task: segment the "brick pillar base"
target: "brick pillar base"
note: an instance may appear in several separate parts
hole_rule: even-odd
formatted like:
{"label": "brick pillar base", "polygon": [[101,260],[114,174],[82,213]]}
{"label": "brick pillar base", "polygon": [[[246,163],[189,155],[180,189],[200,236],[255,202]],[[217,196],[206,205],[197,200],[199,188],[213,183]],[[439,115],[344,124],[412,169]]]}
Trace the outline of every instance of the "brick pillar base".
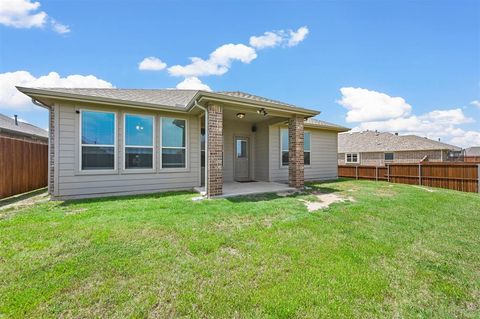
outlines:
{"label": "brick pillar base", "polygon": [[289,164],[289,186],[297,188],[304,188],[304,118],[300,116],[296,116],[289,119]]}
{"label": "brick pillar base", "polygon": [[223,122],[223,109],[221,105],[209,104],[207,107],[208,115],[207,130],[207,181],[206,185],[207,196],[212,196],[221,195],[223,190]]}

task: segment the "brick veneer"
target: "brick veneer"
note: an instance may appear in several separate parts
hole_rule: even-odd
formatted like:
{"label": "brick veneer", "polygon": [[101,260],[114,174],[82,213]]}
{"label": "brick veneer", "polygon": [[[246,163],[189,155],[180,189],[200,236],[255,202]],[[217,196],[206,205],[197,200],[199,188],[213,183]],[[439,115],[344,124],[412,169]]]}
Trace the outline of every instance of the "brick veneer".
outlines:
{"label": "brick veneer", "polygon": [[208,137],[207,158],[207,196],[212,196],[221,195],[223,191],[223,170],[222,166],[223,156],[223,107],[215,104],[210,104],[207,106],[208,116],[208,121],[207,125],[208,129],[207,139]]}
{"label": "brick veneer", "polygon": [[289,175],[289,187],[302,188],[304,187],[304,118],[300,116],[295,116],[289,119],[288,127],[289,143],[289,165],[288,169]]}

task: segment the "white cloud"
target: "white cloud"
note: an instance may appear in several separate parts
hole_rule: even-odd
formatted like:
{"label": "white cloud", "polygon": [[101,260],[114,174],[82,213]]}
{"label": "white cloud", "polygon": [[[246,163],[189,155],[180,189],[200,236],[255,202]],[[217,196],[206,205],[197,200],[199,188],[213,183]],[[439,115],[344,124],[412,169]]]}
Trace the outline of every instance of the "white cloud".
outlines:
{"label": "white cloud", "polygon": [[291,47],[291,46],[295,46],[297,45],[305,39],[309,32],[309,29],[305,26],[301,27],[296,31],[289,30],[290,37],[287,45]]}
{"label": "white cloud", "polygon": [[165,69],[168,65],[162,61],[158,58],[152,56],[144,59],[140,62],[138,66],[139,70],[146,70],[157,71]]}
{"label": "white cloud", "polygon": [[411,110],[411,106],[401,97],[392,97],[386,94],[361,88],[345,87],[340,89],[342,96],[342,98],[336,102],[348,110],[346,120],[348,122],[357,122],[382,120],[401,117],[409,114]]}
{"label": "white cloud", "polygon": [[91,75],[84,76],[82,75],[70,75],[66,77],[61,77],[57,72],[50,72],[49,74],[38,77],[36,77],[26,71],[18,71],[14,72],[0,73],[0,109],[7,109],[11,110],[18,109],[27,109],[31,107],[30,99],[25,95],[17,90],[14,86],[37,87],[52,87],[75,88],[88,87],[105,88],[109,88],[113,87],[111,83]]}
{"label": "white cloud", "polygon": [[263,34],[264,35],[258,36],[251,36],[249,42],[249,44],[253,47],[257,49],[261,49],[270,47],[274,47],[280,45],[284,39],[283,34],[279,32],[272,32],[268,31]]}
{"label": "white cloud", "polygon": [[16,28],[22,28],[43,27],[47,21],[47,15],[44,11],[36,12],[40,6],[40,2],[33,2],[29,0],[2,0],[0,3],[0,24]]}
{"label": "white cloud", "polygon": [[257,57],[257,55],[254,49],[248,46],[241,44],[225,44],[218,48],[209,55],[209,59],[205,60],[195,57],[190,58],[191,63],[185,66],[177,65],[168,68],[170,75],[175,76],[192,77],[214,75],[222,75],[228,71],[234,61],[239,61],[243,63],[249,63]]}
{"label": "white cloud", "polygon": [[177,84],[176,88],[179,89],[187,89],[198,90],[211,91],[211,88],[207,85],[203,83],[202,83],[200,79],[196,77],[186,77],[185,80]]}
{"label": "white cloud", "polygon": [[40,2],[34,2],[31,0],[2,0],[0,3],[0,24],[11,27],[18,28],[44,28],[48,22],[52,30],[60,34],[70,33],[70,27],[61,23],[60,23],[54,19],[49,17],[47,13],[43,11],[38,11],[41,5]]}
{"label": "white cloud", "polygon": [[70,32],[71,31],[68,25],[65,25],[53,19],[51,19],[51,21],[52,29],[56,32],[60,34],[65,34]]}
{"label": "white cloud", "polygon": [[473,100],[475,101],[471,101],[470,104],[479,108],[480,108],[480,100]]}
{"label": "white cloud", "polygon": [[[412,134],[427,137],[436,140],[439,138],[443,141],[457,146],[466,147],[474,145],[480,145],[480,132],[471,130],[462,129],[459,125],[476,122],[471,118],[466,116],[461,108],[457,108],[444,110],[436,110],[420,115],[410,114],[412,107],[399,97],[393,98],[385,94],[364,89],[341,88],[342,100],[337,102],[348,109],[347,116],[347,122],[359,122],[359,125],[352,130],[356,131],[373,130],[392,132],[397,132],[401,134]],[[362,112],[367,113],[362,116]]]}

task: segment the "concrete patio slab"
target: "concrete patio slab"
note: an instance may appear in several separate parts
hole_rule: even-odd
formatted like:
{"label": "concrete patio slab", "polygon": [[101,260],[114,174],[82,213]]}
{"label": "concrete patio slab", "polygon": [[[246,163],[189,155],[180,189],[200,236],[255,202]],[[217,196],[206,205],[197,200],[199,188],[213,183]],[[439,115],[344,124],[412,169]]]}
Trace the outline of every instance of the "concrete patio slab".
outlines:
{"label": "concrete patio slab", "polygon": [[[223,194],[213,198],[222,198],[240,196],[258,194],[266,193],[289,192],[294,192],[298,191],[296,188],[290,187],[286,184],[273,182],[265,182],[260,181],[256,182],[246,182],[242,183],[238,182],[227,182],[223,184]],[[202,195],[205,195],[205,187],[197,187],[193,189],[198,192]]]}

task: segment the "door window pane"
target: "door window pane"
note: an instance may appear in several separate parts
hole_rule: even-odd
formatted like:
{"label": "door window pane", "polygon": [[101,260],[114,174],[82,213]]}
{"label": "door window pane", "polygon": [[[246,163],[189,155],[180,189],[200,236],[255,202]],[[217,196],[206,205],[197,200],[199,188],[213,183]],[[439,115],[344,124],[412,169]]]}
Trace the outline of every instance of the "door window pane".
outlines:
{"label": "door window pane", "polygon": [[246,158],[247,156],[247,141],[245,140],[237,140],[236,143],[236,148],[237,158]]}
{"label": "door window pane", "polygon": [[89,144],[112,145],[114,144],[115,124],[115,117],[114,113],[99,112],[89,111],[82,111],[82,144]]}
{"label": "door window pane", "polygon": [[114,147],[109,147],[87,146],[82,146],[82,170],[97,170],[114,169]]}
{"label": "door window pane", "polygon": [[125,144],[129,146],[153,146],[153,116],[136,115],[132,115],[128,114],[125,117]]}
{"label": "door window pane", "polygon": [[153,148],[139,148],[125,147],[125,169],[149,169],[153,168]]}

